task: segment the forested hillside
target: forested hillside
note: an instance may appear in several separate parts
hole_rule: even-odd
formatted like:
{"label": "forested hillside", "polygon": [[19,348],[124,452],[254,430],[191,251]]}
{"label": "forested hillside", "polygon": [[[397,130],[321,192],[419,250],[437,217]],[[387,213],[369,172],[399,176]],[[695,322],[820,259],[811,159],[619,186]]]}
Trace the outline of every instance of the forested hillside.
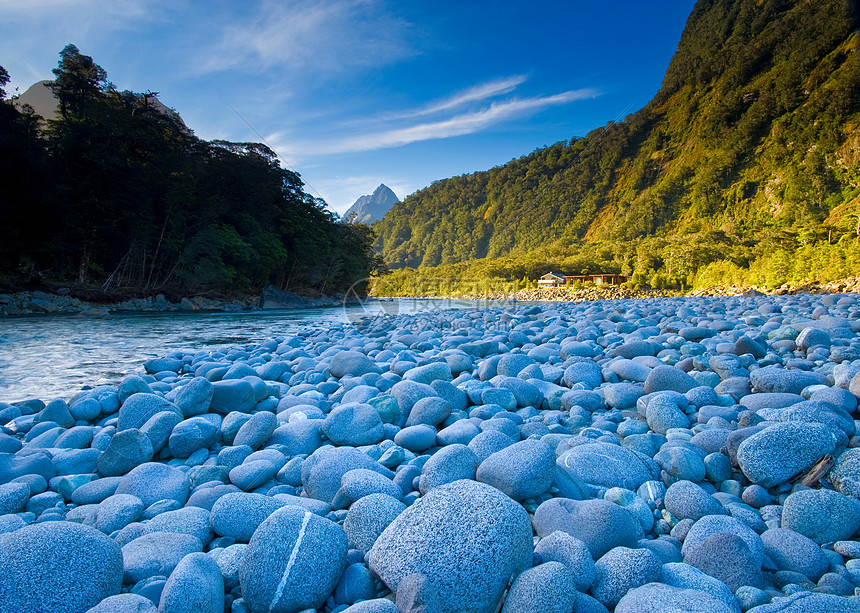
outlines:
{"label": "forested hillside", "polygon": [[[323,202],[308,195],[298,174],[281,168],[273,151],[258,143],[207,142],[194,136],[175,113],[165,112],[150,93],[119,92],[110,83],[104,70],[70,44],[63,50],[52,86],[59,102],[60,118],[45,122],[31,112],[19,112],[0,88],[0,235],[0,282],[7,286],[47,279],[107,290],[135,292],[215,290],[224,293],[254,292],[269,284],[294,290],[343,291],[369,274],[376,264],[369,227],[339,223]],[[10,80],[0,67],[0,87]]]}
{"label": "forested hillside", "polygon": [[683,282],[710,263],[725,260],[742,269],[752,261],[781,249],[788,253],[812,244],[837,245],[840,240],[857,240],[860,203],[860,59],[857,9],[851,0],[700,0],[693,10],[659,92],[646,107],[620,121],[592,131],[585,137],[559,143],[490,170],[440,181],[406,198],[374,226],[379,236],[376,245],[391,267],[448,265],[487,257],[507,262],[498,273],[510,278],[540,274],[550,265],[577,272],[599,266],[642,277],[658,273],[671,280]]}

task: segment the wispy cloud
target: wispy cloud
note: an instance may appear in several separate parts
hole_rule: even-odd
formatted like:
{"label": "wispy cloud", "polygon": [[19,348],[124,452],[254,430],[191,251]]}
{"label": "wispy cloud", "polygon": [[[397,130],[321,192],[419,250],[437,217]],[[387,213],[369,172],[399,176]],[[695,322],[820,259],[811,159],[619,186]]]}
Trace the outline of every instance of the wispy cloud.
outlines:
{"label": "wispy cloud", "polygon": [[485,109],[459,114],[443,120],[422,123],[364,134],[333,141],[316,141],[304,143],[288,143],[283,134],[277,133],[268,138],[273,142],[277,142],[286,151],[299,153],[303,155],[315,155],[349,153],[368,151],[397,147],[417,142],[455,137],[479,132],[504,121],[532,114],[548,107],[568,104],[578,100],[593,98],[599,95],[599,90],[587,88],[546,96],[511,100],[492,104]]}
{"label": "wispy cloud", "polygon": [[283,65],[293,71],[312,69],[328,71],[341,71],[357,66],[373,66],[387,63],[416,53],[408,42],[409,24],[386,11],[378,0],[323,0],[315,2],[281,2],[266,0],[257,14],[249,20],[225,28],[221,39],[214,49],[208,51],[210,57],[201,68],[207,72],[257,65],[261,70]]}
{"label": "wispy cloud", "polygon": [[482,84],[475,86],[446,99],[433,103],[421,108],[401,113],[395,113],[384,117],[388,119],[403,119],[428,115],[460,107],[473,102],[478,102],[511,92],[528,79],[525,75],[518,75]]}

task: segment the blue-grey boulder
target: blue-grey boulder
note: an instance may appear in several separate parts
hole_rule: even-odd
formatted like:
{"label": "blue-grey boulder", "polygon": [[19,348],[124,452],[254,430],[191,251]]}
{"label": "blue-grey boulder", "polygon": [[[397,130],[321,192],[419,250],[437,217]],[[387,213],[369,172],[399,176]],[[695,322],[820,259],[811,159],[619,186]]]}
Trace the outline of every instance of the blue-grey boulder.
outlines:
{"label": "blue-grey boulder", "polygon": [[120,476],[124,475],[137,466],[150,461],[153,456],[153,447],[149,436],[136,429],[131,428],[117,432],[112,438],[108,446],[98,457],[96,467],[100,476]]}
{"label": "blue-grey boulder", "polygon": [[564,532],[584,542],[588,547],[593,559],[598,559],[611,549],[620,546],[636,548],[639,538],[638,522],[628,510],[620,506],[604,500],[575,500],[564,498],[552,498],[542,503],[535,512],[533,521],[537,534],[542,538],[547,537],[557,530]]}
{"label": "blue-grey boulder", "polygon": [[598,559],[595,565],[595,579],[591,588],[591,595],[609,609],[613,608],[629,590],[660,579],[662,564],[658,557],[648,549],[640,548],[635,549],[621,546],[612,549]]}
{"label": "blue-grey boulder", "polygon": [[748,610],[747,613],[860,613],[860,601],[855,597],[848,598],[831,594],[815,593],[807,591],[801,591],[784,597],[776,598],[770,603],[758,606]]}
{"label": "blue-grey boulder", "polygon": [[191,506],[159,513],[145,524],[143,534],[149,534],[154,532],[186,534],[196,537],[205,547],[212,540],[213,534],[210,524],[210,512],[200,507]]}
{"label": "blue-grey boulder", "polygon": [[851,448],[846,450],[837,458],[835,463],[828,475],[828,479],[836,490],[844,494],[860,499],[860,449],[856,448]]}
{"label": "blue-grey boulder", "polygon": [[835,491],[823,489],[799,490],[789,495],[784,502],[781,520],[781,527],[800,533],[820,545],[825,543],[849,539],[860,527],[860,501]]}
{"label": "blue-grey boulder", "polygon": [[341,480],[344,474],[350,470],[358,468],[366,468],[377,472],[389,478],[393,478],[394,474],[364,453],[352,447],[338,447],[326,446],[319,449],[312,454],[302,463],[301,472],[301,478],[305,493],[309,497],[331,503],[341,486]]}
{"label": "blue-grey boulder", "polygon": [[203,546],[200,540],[193,536],[186,534],[159,532],[152,532],[133,539],[122,547],[123,583],[134,584],[146,578],[158,575],[168,576],[185,556],[189,554],[202,551]]}
{"label": "blue-grey boulder", "polygon": [[346,445],[355,446],[370,445],[378,443],[384,438],[384,431],[381,419],[378,412],[371,405],[357,403],[353,404],[344,404],[335,408],[326,416],[322,428],[324,434],[334,445]]}
{"label": "blue-grey boulder", "polygon": [[118,431],[133,428],[139,429],[144,424],[154,415],[163,411],[170,411],[182,416],[181,411],[176,405],[153,393],[135,393],[126,399],[122,404],[119,410],[117,426]]}
{"label": "blue-grey boulder", "polygon": [[0,484],[0,515],[17,513],[23,510],[30,496],[30,487],[25,483],[19,482]]}
{"label": "blue-grey boulder", "polygon": [[152,600],[138,594],[128,593],[123,593],[107,597],[97,605],[89,609],[86,613],[158,613],[158,609]]}
{"label": "blue-grey boulder", "polygon": [[186,384],[182,386],[176,394],[174,401],[175,405],[179,408],[185,419],[208,412],[214,393],[214,388],[211,382],[204,377],[195,377]]}
{"label": "blue-grey boulder", "polygon": [[165,464],[149,462],[138,466],[125,475],[119,483],[115,493],[120,494],[132,494],[141,500],[145,507],[164,499],[171,499],[183,504],[187,501],[190,490],[190,482],[186,474],[182,470]]}
{"label": "blue-grey boulder", "polygon": [[645,394],[649,394],[660,391],[674,391],[683,394],[699,385],[694,378],[679,368],[672,366],[665,365],[653,368],[647,377],[644,383],[644,390]]}
{"label": "blue-grey boulder", "polygon": [[397,516],[407,508],[405,504],[398,499],[384,494],[379,493],[363,497],[350,506],[343,523],[344,530],[351,545],[365,553],[369,551],[379,536]]}
{"label": "blue-grey boulder", "polygon": [[512,584],[504,603],[501,613],[570,613],[573,608],[576,597],[576,590],[574,586],[574,578],[562,563],[549,561],[531,568],[519,574]]}
{"label": "blue-grey boulder", "polygon": [[416,402],[410,411],[405,424],[406,427],[422,424],[436,427],[451,415],[452,407],[445,399],[438,397],[428,397],[420,399]]}
{"label": "blue-grey boulder", "polygon": [[159,605],[159,613],[224,613],[224,583],[221,571],[217,563],[210,555],[203,553],[193,553],[184,557],[170,575],[161,594]]}
{"label": "blue-grey boulder", "polygon": [[558,562],[563,564],[571,574],[574,580],[575,589],[584,592],[588,590],[594,581],[595,573],[595,564],[588,546],[582,541],[563,531],[555,531],[540,540],[533,551],[540,556],[544,562]]}
{"label": "blue-grey boulder", "polygon": [[819,545],[807,537],[793,530],[782,528],[772,528],[761,534],[765,553],[779,570],[787,570],[801,573],[806,576],[812,581],[817,582],[830,566],[829,560]]}
{"label": "blue-grey boulder", "polygon": [[119,593],[122,584],[123,560],[119,546],[109,538],[94,528],[71,522],[53,521],[26,526],[13,532],[0,535],[0,613],[55,613],[59,611],[83,613],[105,598]]}
{"label": "blue-grey boulder", "polygon": [[334,509],[347,508],[357,501],[366,496],[374,494],[384,494],[399,499],[402,495],[403,491],[401,487],[391,479],[375,471],[360,468],[348,471],[342,476],[341,486],[332,502]]}
{"label": "blue-grey boulder", "polygon": [[478,463],[476,455],[464,444],[452,444],[444,447],[430,457],[423,467],[419,482],[419,491],[424,494],[437,487],[460,480],[474,480]]}
{"label": "blue-grey boulder", "polygon": [[249,413],[256,404],[255,390],[251,383],[244,379],[231,379],[214,382],[210,410],[223,415],[236,411],[242,413]]}
{"label": "blue-grey boulder", "polygon": [[725,603],[706,592],[695,589],[687,589],[670,586],[659,583],[649,583],[633,589],[623,596],[614,609],[614,613],[737,613],[737,609],[731,608]]}
{"label": "blue-grey boulder", "polygon": [[827,384],[827,377],[819,373],[795,369],[785,369],[774,365],[754,370],[750,373],[750,382],[754,392],[770,392],[799,394],[804,388],[812,385]]}
{"label": "blue-grey boulder", "polygon": [[369,567],[395,594],[403,578],[416,573],[424,575],[439,599],[442,613],[466,612],[491,613],[495,610],[510,578],[517,575],[529,565],[532,557],[532,528],[527,514],[521,506],[491,486],[468,480],[461,480],[435,488],[401,513],[378,538],[368,554]]}
{"label": "blue-grey boulder", "polygon": [[255,450],[265,445],[279,425],[277,417],[274,413],[266,411],[260,411],[254,415],[240,427],[232,442],[233,446],[246,445]]}
{"label": "blue-grey boulder", "polygon": [[435,445],[436,441],[436,429],[431,426],[424,424],[419,424],[412,426],[408,426],[397,432],[394,438],[395,444],[415,453],[420,453],[429,449]]}
{"label": "blue-grey boulder", "polygon": [[643,483],[650,480],[660,480],[660,467],[653,459],[641,453],[613,444],[596,442],[577,446],[562,453],[556,460],[556,466],[565,474],[576,478],[587,484],[606,488],[619,487],[635,491]]}
{"label": "blue-grey boulder", "polygon": [[104,533],[109,535],[131,523],[139,520],[142,516],[145,507],[138,497],[127,494],[119,494],[108,497],[97,505],[94,527]]}
{"label": "blue-grey boulder", "polygon": [[678,519],[691,519],[695,521],[707,515],[724,515],[729,514],[717,499],[708,494],[702,487],[688,480],[681,480],[670,485],[664,496],[665,509]]}
{"label": "blue-grey boulder", "polygon": [[768,488],[786,481],[809,467],[822,456],[833,452],[836,444],[836,438],[828,427],[815,423],[794,423],[790,422],[772,425],[746,438],[737,448],[737,461],[742,471],[752,482]]}
{"label": "blue-grey boulder", "polygon": [[195,452],[201,449],[207,449],[219,441],[221,436],[220,427],[204,417],[199,416],[187,419],[176,425],[172,431],[168,440],[168,447],[173,457],[185,459],[189,457]]}
{"label": "blue-grey boulder", "polygon": [[356,351],[340,351],[332,357],[329,370],[334,377],[341,378],[347,375],[357,377],[369,372],[378,371],[374,363],[365,355]]}
{"label": "blue-grey boulder", "polygon": [[153,450],[153,454],[157,454],[167,446],[171,434],[175,426],[183,421],[182,416],[172,411],[162,411],[154,415],[150,418],[139,428],[139,432],[146,435],[149,439]]}
{"label": "blue-grey boulder", "polygon": [[685,556],[709,537],[718,533],[730,533],[740,537],[749,549],[753,557],[758,560],[760,564],[764,554],[764,547],[760,536],[741,521],[731,516],[715,515],[710,515],[697,520],[684,537],[682,552]]}
{"label": "blue-grey boulder", "polygon": [[225,493],[217,499],[212,506],[210,516],[210,525],[216,534],[234,538],[237,542],[244,543],[249,542],[254,532],[264,520],[286,504],[263,494],[241,492]]}
{"label": "blue-grey boulder", "polygon": [[742,537],[728,532],[716,532],[692,547],[688,548],[684,556],[684,563],[688,564],[723,582],[733,591],[744,585],[756,587],[763,587],[761,569],[762,559],[751,551]]}
{"label": "blue-grey boulder", "polygon": [[239,578],[244,600],[249,609],[254,612],[289,613],[319,608],[333,592],[346,566],[347,552],[347,538],[341,527],[333,522],[298,507],[286,506],[276,511],[261,523],[249,542],[239,570]]}
{"label": "blue-grey boulder", "polygon": [[677,588],[701,591],[722,602],[730,609],[737,613],[741,611],[735,595],[726,584],[719,580],[706,574],[698,569],[682,562],[664,563],[661,573],[660,583]]}
{"label": "blue-grey boulder", "polygon": [[553,449],[546,443],[538,439],[528,439],[506,447],[485,459],[477,469],[476,480],[491,485],[517,501],[538,496],[549,490],[554,478],[555,456]]}

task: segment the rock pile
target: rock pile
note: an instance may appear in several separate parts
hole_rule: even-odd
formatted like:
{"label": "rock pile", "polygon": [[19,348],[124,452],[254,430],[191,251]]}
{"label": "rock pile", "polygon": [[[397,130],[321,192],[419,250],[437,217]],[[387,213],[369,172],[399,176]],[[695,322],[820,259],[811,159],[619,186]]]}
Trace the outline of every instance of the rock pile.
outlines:
{"label": "rock pile", "polygon": [[661,298],[500,307],[387,317],[216,352],[174,354],[154,359],[116,387],[97,387],[69,399],[0,405],[0,612],[326,612],[330,613],[614,611],[620,613],[860,611],[860,436],[857,432],[860,389],[860,303],[855,295],[800,295],[779,297]]}

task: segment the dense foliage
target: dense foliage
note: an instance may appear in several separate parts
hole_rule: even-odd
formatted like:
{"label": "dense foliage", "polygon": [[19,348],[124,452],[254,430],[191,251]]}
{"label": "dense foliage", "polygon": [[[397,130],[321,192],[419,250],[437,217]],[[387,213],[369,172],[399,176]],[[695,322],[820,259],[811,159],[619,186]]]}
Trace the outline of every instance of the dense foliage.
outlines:
{"label": "dense foliage", "polygon": [[574,274],[581,270],[625,272],[646,283],[657,275],[656,282],[674,285],[691,284],[698,271],[715,262],[727,261],[742,271],[777,246],[786,254],[802,253],[809,246],[842,253],[858,239],[860,206],[860,61],[857,4],[848,0],[700,0],[693,10],[660,91],[644,109],[580,138],[550,146],[491,170],[439,181],[408,197],[373,227],[379,235],[376,245],[391,267],[432,267],[489,258],[496,264],[471,263],[470,268],[496,267],[507,280],[542,274],[551,268]]}
{"label": "dense foliage", "polygon": [[[60,118],[43,122],[31,112],[19,112],[0,89],[0,180],[3,186],[0,203],[0,269],[7,280],[23,274],[118,289],[244,292],[272,284],[281,288],[343,291],[370,274],[379,261],[372,251],[373,236],[369,228],[340,223],[323,202],[308,195],[298,174],[282,168],[270,148],[256,143],[207,142],[196,138],[177,115],[159,103],[154,95],[118,91],[107,80],[106,72],[71,44],[62,51],[53,86],[59,102]],[[0,74],[0,87],[9,81],[5,69]]]}

